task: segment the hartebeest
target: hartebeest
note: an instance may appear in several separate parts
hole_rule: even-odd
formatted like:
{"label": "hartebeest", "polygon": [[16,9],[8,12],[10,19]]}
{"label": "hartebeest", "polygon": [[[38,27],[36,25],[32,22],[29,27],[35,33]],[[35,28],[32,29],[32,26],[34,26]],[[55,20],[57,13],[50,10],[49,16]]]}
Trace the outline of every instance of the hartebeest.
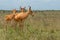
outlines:
{"label": "hartebeest", "polygon": [[6,15],[5,17],[6,27],[6,31],[7,29],[7,25],[8,23],[12,23],[12,21],[15,15],[16,11],[16,9],[13,9],[11,14]]}
{"label": "hartebeest", "polygon": [[14,20],[19,23],[20,23],[20,27],[21,27],[24,25],[22,24],[22,26],[21,25],[21,23],[24,23],[23,22],[29,15],[30,13],[33,17],[33,13],[30,6],[27,12],[24,12],[24,8],[21,8],[21,12],[19,14],[18,12],[16,16],[15,14]]}
{"label": "hartebeest", "polygon": [[18,12],[16,16],[15,14],[14,20],[15,18],[15,21],[19,22],[20,20],[21,22],[29,16],[30,13],[33,17],[33,13],[30,6],[27,12],[24,12],[24,8],[21,8],[21,12],[19,14]]}

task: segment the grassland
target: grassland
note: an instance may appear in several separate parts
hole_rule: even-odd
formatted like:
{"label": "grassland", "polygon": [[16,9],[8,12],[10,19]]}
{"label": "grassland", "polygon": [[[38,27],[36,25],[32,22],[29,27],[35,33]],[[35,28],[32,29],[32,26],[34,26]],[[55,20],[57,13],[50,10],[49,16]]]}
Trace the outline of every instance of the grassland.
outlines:
{"label": "grassland", "polygon": [[[34,15],[35,13],[34,17],[30,16],[25,20],[23,31],[21,31],[17,26],[16,29],[13,29],[10,23],[7,24],[7,32],[5,27],[6,25],[6,21],[5,23],[4,17],[5,15],[11,13],[10,11],[5,11],[1,10],[3,11],[0,10],[0,40],[60,40],[60,11],[53,11],[55,10],[49,11],[34,11]],[[13,23],[13,22],[12,21],[12,23]]]}

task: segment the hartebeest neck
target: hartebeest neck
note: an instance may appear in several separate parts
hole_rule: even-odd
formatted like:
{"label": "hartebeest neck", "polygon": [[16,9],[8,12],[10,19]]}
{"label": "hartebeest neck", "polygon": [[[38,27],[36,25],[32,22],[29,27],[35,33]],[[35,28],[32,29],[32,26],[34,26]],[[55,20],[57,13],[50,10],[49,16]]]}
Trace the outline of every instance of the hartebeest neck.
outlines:
{"label": "hartebeest neck", "polygon": [[15,12],[14,10],[13,14],[17,13]]}

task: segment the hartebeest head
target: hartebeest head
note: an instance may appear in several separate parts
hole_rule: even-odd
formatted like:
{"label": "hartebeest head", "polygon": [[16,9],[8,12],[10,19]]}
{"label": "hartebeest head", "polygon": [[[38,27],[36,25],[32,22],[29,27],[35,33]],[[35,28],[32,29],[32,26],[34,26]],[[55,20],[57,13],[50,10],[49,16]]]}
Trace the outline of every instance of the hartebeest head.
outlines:
{"label": "hartebeest head", "polygon": [[16,13],[16,9],[14,9],[12,11],[14,15]]}
{"label": "hartebeest head", "polygon": [[21,12],[25,12],[25,7],[20,7]]}
{"label": "hartebeest head", "polygon": [[30,6],[27,12],[33,16],[34,16],[33,11],[32,12],[31,8]]}

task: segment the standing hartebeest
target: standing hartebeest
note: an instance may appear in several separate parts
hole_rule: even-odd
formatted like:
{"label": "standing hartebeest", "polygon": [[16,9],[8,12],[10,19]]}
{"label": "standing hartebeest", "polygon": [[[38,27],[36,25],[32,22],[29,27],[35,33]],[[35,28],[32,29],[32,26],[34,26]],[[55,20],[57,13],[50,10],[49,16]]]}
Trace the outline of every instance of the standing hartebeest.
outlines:
{"label": "standing hartebeest", "polygon": [[[25,20],[29,15],[30,13],[33,17],[33,12],[32,11],[30,6],[27,12],[24,12],[24,8],[21,8],[21,12],[16,15],[15,15],[14,19],[16,22],[21,23]],[[24,28],[22,27],[24,25],[22,24],[22,26],[21,26],[21,24],[20,25],[20,27],[21,27]]]}
{"label": "standing hartebeest", "polygon": [[19,22],[20,20],[21,22],[29,16],[30,13],[33,17],[33,13],[30,6],[27,12],[24,12],[24,8],[21,8],[21,12],[19,14],[18,12],[16,16],[15,14],[14,20],[15,18],[15,21]]}
{"label": "standing hartebeest", "polygon": [[10,23],[12,24],[12,21],[16,13],[16,9],[13,9],[11,14],[6,15],[5,17],[6,27],[6,31],[7,29],[7,24]]}

